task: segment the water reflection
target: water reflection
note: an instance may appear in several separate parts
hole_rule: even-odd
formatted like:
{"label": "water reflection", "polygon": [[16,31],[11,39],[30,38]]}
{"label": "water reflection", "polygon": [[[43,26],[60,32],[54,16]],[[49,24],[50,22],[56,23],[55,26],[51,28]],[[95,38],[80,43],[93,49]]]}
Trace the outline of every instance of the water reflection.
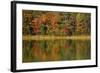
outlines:
{"label": "water reflection", "polygon": [[38,40],[40,41],[34,40],[23,40],[23,60],[22,58],[23,62],[27,63],[25,62],[35,62],[50,61],[56,61],[71,60],[81,60],[90,59],[91,55],[91,49],[90,49],[91,47],[90,40],[40,40],[42,41]]}

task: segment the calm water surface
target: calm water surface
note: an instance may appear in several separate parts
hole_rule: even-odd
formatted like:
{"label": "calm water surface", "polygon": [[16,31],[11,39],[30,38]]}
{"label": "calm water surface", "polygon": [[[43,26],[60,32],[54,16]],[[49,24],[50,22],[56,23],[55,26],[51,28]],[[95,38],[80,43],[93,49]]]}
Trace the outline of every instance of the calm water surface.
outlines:
{"label": "calm water surface", "polygon": [[24,59],[22,59],[24,63],[31,62],[37,62],[52,61],[57,61],[72,60],[83,60],[90,59],[91,57],[91,45],[90,40],[38,40],[40,41],[32,40],[23,40],[23,45],[22,54],[23,52],[22,56],[23,56],[22,58]]}

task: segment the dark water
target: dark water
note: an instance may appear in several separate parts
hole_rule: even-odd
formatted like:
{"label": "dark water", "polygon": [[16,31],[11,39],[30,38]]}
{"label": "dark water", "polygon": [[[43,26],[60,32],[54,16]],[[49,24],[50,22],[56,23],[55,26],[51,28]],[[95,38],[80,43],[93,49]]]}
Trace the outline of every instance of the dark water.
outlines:
{"label": "dark water", "polygon": [[43,40],[39,41],[33,40],[23,40],[23,45],[22,54],[23,52],[22,58],[24,59],[22,59],[24,63],[31,62],[36,62],[51,61],[57,61],[72,60],[83,60],[90,59],[91,57],[91,45],[90,40]]}

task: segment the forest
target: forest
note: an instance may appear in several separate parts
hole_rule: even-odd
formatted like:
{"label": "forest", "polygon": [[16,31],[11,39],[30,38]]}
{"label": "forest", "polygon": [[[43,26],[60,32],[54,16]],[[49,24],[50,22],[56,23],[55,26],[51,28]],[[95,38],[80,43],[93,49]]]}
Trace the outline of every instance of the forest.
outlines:
{"label": "forest", "polygon": [[82,35],[90,35],[91,31],[91,15],[90,13],[86,13],[72,12],[64,12],[48,11],[40,11],[28,10],[24,10],[22,11],[23,17],[22,15],[23,20],[23,24],[22,27],[23,31],[23,35],[47,35],[62,36],[67,36]]}

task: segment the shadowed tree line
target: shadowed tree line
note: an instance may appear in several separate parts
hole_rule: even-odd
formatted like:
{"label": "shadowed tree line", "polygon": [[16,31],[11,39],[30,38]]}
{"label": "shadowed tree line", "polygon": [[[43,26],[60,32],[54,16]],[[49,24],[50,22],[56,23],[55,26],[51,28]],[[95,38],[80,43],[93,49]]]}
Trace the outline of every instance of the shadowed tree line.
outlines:
{"label": "shadowed tree line", "polygon": [[91,31],[90,33],[91,29],[91,15],[90,13],[86,13],[70,12],[59,12],[43,11],[38,11],[28,10],[24,10],[22,11],[23,15],[23,35],[54,35],[61,36],[59,35],[63,36],[68,35],[68,36],[77,35],[90,35]]}

